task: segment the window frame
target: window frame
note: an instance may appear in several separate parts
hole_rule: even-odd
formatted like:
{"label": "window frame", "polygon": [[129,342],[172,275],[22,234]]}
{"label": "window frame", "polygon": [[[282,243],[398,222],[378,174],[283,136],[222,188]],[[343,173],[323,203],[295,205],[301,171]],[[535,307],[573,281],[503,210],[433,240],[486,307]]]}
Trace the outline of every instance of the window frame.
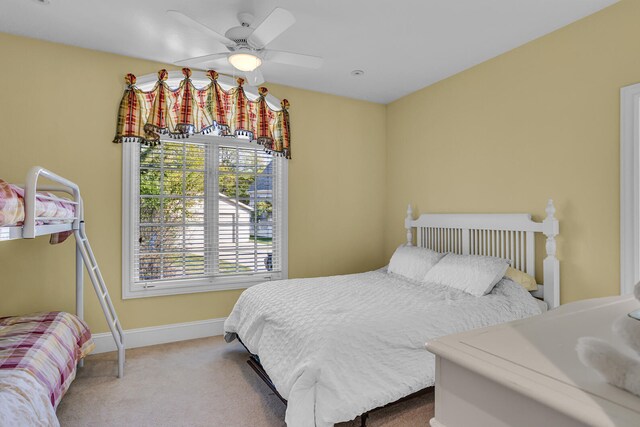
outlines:
{"label": "window frame", "polygon": [[[132,198],[140,191],[133,187],[137,182],[136,175],[139,171],[138,143],[124,143],[123,147],[122,216],[122,299],[130,299],[157,296],[175,295],[217,291],[244,289],[269,280],[279,280],[288,278],[288,160],[274,155],[273,159],[278,162],[276,185],[279,185],[282,194],[279,200],[279,218],[281,222],[277,228],[280,232],[280,257],[281,267],[280,272],[226,277],[182,279],[167,281],[161,286],[144,286],[135,282],[133,277],[134,265],[135,228],[140,220],[136,202]],[[224,137],[212,135],[194,135],[189,137],[189,141],[206,144],[222,144],[246,148],[261,150],[262,148],[254,142],[234,137]],[[167,136],[160,139],[171,141]]]}
{"label": "window frame", "polygon": [[620,295],[633,294],[634,285],[640,280],[640,83],[621,88],[620,105],[620,240]]}

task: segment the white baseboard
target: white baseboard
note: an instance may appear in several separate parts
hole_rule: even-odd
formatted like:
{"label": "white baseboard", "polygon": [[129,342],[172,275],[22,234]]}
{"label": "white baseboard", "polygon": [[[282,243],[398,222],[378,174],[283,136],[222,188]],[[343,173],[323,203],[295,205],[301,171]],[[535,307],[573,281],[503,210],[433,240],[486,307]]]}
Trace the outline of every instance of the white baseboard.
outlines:
{"label": "white baseboard", "polygon": [[[180,341],[193,339],[224,335],[223,325],[226,318],[217,318],[198,321],[141,328],[125,330],[125,345],[126,349]],[[104,333],[93,334],[93,339],[96,345],[96,347],[93,353],[100,353],[114,351],[116,350],[114,339],[110,332]]]}

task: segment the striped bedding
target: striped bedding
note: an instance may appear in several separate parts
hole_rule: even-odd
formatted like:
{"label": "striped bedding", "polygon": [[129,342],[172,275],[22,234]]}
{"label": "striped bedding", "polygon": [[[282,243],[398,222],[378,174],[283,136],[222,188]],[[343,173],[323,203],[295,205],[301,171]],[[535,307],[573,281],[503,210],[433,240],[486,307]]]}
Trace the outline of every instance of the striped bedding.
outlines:
{"label": "striped bedding", "polygon": [[75,377],[77,363],[95,348],[89,329],[85,323],[75,316],[65,312],[49,312],[26,316],[0,318],[0,426],[9,425],[57,425],[55,409]]}
{"label": "striped bedding", "polygon": [[[6,182],[0,178],[0,226],[22,226],[25,216],[24,209],[24,189]],[[36,216],[45,219],[37,222],[40,224],[55,224],[72,222],[75,215],[75,207],[73,204],[50,200],[36,196]],[[52,235],[51,242],[53,244],[62,242],[72,233],[68,232],[64,232],[57,235]],[[54,196],[50,193],[37,193],[47,196]]]}

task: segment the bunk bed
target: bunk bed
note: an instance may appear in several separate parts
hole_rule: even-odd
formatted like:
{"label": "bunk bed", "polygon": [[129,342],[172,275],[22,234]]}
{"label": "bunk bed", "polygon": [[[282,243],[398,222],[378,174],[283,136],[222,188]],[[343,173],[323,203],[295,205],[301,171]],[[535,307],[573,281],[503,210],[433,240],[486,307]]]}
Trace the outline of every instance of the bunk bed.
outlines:
{"label": "bunk bed", "polygon": [[[44,168],[37,166],[29,169],[24,186],[8,184],[0,179],[0,242],[49,235],[51,244],[61,243],[70,236],[74,236],[76,245],[75,279],[76,293],[75,315],[61,312],[39,313],[34,315],[0,318],[0,419],[0,423],[13,421],[2,418],[10,416],[23,421],[38,420],[48,425],[57,423],[55,408],[75,376],[77,366],[82,366],[82,360],[94,347],[89,330],[84,322],[84,301],[83,288],[85,266],[116,344],[118,355],[118,378],[124,375],[125,348],[123,331],[85,231],[83,202],[78,185]],[[41,184],[42,178],[51,181],[53,185]],[[49,404],[43,406],[43,400]]]}

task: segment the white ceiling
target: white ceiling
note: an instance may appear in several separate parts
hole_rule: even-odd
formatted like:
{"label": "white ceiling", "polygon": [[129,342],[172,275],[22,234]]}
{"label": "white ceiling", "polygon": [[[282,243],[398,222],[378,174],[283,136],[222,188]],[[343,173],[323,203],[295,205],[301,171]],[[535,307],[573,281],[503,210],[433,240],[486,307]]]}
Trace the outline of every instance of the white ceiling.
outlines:
{"label": "white ceiling", "polygon": [[[266,81],[365,100],[387,103],[505,52],[613,4],[619,0],[270,0],[54,0],[44,6],[36,0],[0,0],[0,31],[167,63],[194,56],[223,51],[222,45],[203,34],[183,26],[165,14],[168,9],[181,10],[223,33],[229,28],[238,25],[237,12],[244,11],[253,13],[258,24],[276,5],[290,10],[298,20],[293,26],[270,44],[269,48],[320,56],[324,58],[323,66],[316,70],[265,62],[262,68]],[[217,71],[232,74],[232,67],[225,63]],[[364,76],[354,77],[349,74],[354,69],[365,70]]]}

